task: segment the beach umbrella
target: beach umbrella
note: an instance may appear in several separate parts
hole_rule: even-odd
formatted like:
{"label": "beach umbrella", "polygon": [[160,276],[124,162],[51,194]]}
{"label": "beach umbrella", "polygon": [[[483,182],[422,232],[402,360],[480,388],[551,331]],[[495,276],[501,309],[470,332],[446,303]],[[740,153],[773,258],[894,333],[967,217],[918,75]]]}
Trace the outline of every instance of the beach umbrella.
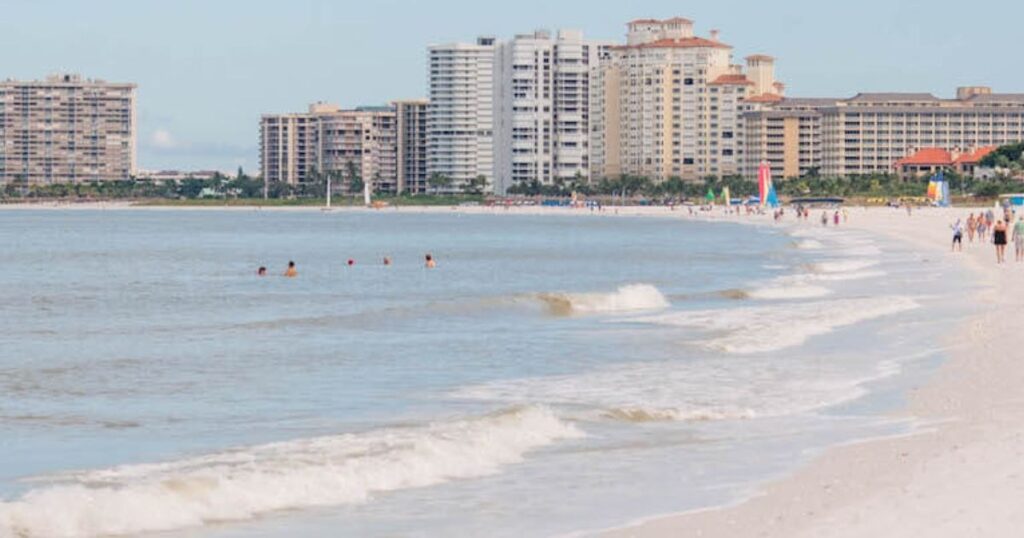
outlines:
{"label": "beach umbrella", "polygon": [[710,187],[706,196],[706,200],[709,204],[713,204],[715,199],[715,195],[713,189],[711,188]]}
{"label": "beach umbrella", "polygon": [[724,186],[722,191],[722,195],[724,202],[725,205],[731,205],[731,194],[730,190],[728,186]]}

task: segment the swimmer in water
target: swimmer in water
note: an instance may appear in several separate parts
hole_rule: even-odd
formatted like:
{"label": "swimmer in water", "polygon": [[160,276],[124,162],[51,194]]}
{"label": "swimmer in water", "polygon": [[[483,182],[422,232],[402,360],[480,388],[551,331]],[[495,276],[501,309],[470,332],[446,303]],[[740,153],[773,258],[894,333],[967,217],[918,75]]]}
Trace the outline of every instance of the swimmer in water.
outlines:
{"label": "swimmer in water", "polygon": [[350,267],[355,265],[355,260],[353,259],[348,259],[347,261],[347,265]]}
{"label": "swimmer in water", "polygon": [[425,264],[426,268],[431,269],[436,267],[436,262],[431,254],[426,254],[425,257]]}
{"label": "swimmer in water", "polygon": [[293,261],[289,261],[288,267],[284,275],[285,277],[292,278],[297,277],[298,275],[295,262]]}
{"label": "swimmer in water", "polygon": [[262,266],[260,267],[259,267],[257,271],[257,275],[261,277],[265,277],[267,275],[267,271],[266,267]]}
{"label": "swimmer in water", "polygon": [[383,265],[386,266],[390,266],[392,263],[392,259],[391,261],[390,257],[385,256],[383,259]]}

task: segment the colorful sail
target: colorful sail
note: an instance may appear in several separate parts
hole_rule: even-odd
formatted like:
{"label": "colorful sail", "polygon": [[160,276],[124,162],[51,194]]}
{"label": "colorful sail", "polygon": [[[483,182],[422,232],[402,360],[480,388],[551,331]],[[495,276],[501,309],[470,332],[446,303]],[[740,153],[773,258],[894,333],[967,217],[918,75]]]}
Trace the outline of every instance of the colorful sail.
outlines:
{"label": "colorful sail", "polygon": [[766,206],[768,202],[768,197],[771,186],[772,179],[771,176],[771,169],[769,165],[766,161],[762,161],[759,167],[758,176],[759,202],[761,206]]}
{"label": "colorful sail", "polygon": [[931,178],[930,178],[927,191],[927,198],[937,205],[944,207],[949,207],[950,201],[949,185],[944,176],[944,173],[941,171]]}
{"label": "colorful sail", "polygon": [[770,165],[763,160],[759,168],[758,176],[759,198],[761,206],[778,207],[779,203],[772,179],[772,173]]}

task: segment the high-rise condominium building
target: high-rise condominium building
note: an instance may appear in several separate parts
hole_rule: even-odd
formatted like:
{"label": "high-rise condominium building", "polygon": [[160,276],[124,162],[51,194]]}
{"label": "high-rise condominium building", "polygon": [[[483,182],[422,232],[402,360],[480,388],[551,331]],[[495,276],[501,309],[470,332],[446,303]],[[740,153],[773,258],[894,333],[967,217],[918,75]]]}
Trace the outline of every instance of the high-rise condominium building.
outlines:
{"label": "high-rise condominium building", "polygon": [[375,192],[396,193],[399,189],[399,164],[403,159],[399,153],[399,135],[397,114],[395,107],[364,107],[345,111],[335,105],[319,103],[310,106],[308,113],[273,115],[264,115],[261,120],[261,169],[266,182],[282,182],[295,185],[319,179],[320,174],[330,174],[348,184],[355,176],[362,181],[371,183]]}
{"label": "high-rise condominium building", "polygon": [[748,134],[747,177],[756,177],[758,161],[770,162],[777,177],[798,177],[815,168],[824,176],[839,177],[877,173],[893,173],[896,162],[923,149],[934,148],[956,153],[972,152],[980,148],[1024,141],[1024,94],[994,94],[988,87],[959,88],[955,99],[941,99],[926,93],[862,93],[848,99],[783,99],[771,103],[751,104],[744,116]]}
{"label": "high-rise condominium building", "polygon": [[628,23],[627,44],[613,48],[592,78],[594,104],[591,108],[591,164],[595,178],[635,175],[660,180],[671,178],[696,179],[706,176],[723,176],[741,173],[744,154],[742,103],[750,101],[771,101],[780,99],[785,87],[774,79],[774,58],[756,54],[747,58],[745,67],[733,64],[732,47],[720,41],[716,30],[708,38],[695,36],[692,21],[680,17],[666,20],[639,20]]}
{"label": "high-rise condominium building", "polygon": [[546,30],[519,36],[497,45],[495,69],[495,186],[496,192],[503,193],[511,186],[535,181],[549,185],[559,180],[567,182],[577,178],[590,180],[589,141],[591,100],[590,95],[590,72],[598,66],[600,57],[608,52],[609,43],[586,40],[580,31],[562,30],[554,36]]}
{"label": "high-rise condominium building", "polygon": [[84,79],[78,75],[53,75],[41,81],[0,81],[0,182],[56,183],[131,179],[136,166],[136,142],[135,85]]}
{"label": "high-rise condominium building", "polygon": [[427,118],[428,100],[411,100],[393,102],[396,112],[399,163],[398,170],[397,189],[399,193],[426,193],[428,188],[427,157]]}
{"label": "high-rise condominium building", "polygon": [[494,174],[494,83],[495,39],[481,36],[476,43],[461,43],[429,46],[428,51],[428,70],[429,102],[427,116],[427,176],[439,175],[447,178],[456,189],[481,176],[486,179],[489,188],[493,188]]}

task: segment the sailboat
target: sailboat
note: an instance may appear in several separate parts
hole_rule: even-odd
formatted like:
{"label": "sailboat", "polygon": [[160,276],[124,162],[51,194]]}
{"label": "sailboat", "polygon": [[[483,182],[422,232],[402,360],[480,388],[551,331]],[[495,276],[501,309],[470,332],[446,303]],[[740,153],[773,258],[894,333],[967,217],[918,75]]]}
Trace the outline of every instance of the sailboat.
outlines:
{"label": "sailboat", "polygon": [[326,202],[325,206],[320,211],[327,212],[332,211],[331,200],[332,202],[332,190],[331,175],[327,173],[326,194]]}

